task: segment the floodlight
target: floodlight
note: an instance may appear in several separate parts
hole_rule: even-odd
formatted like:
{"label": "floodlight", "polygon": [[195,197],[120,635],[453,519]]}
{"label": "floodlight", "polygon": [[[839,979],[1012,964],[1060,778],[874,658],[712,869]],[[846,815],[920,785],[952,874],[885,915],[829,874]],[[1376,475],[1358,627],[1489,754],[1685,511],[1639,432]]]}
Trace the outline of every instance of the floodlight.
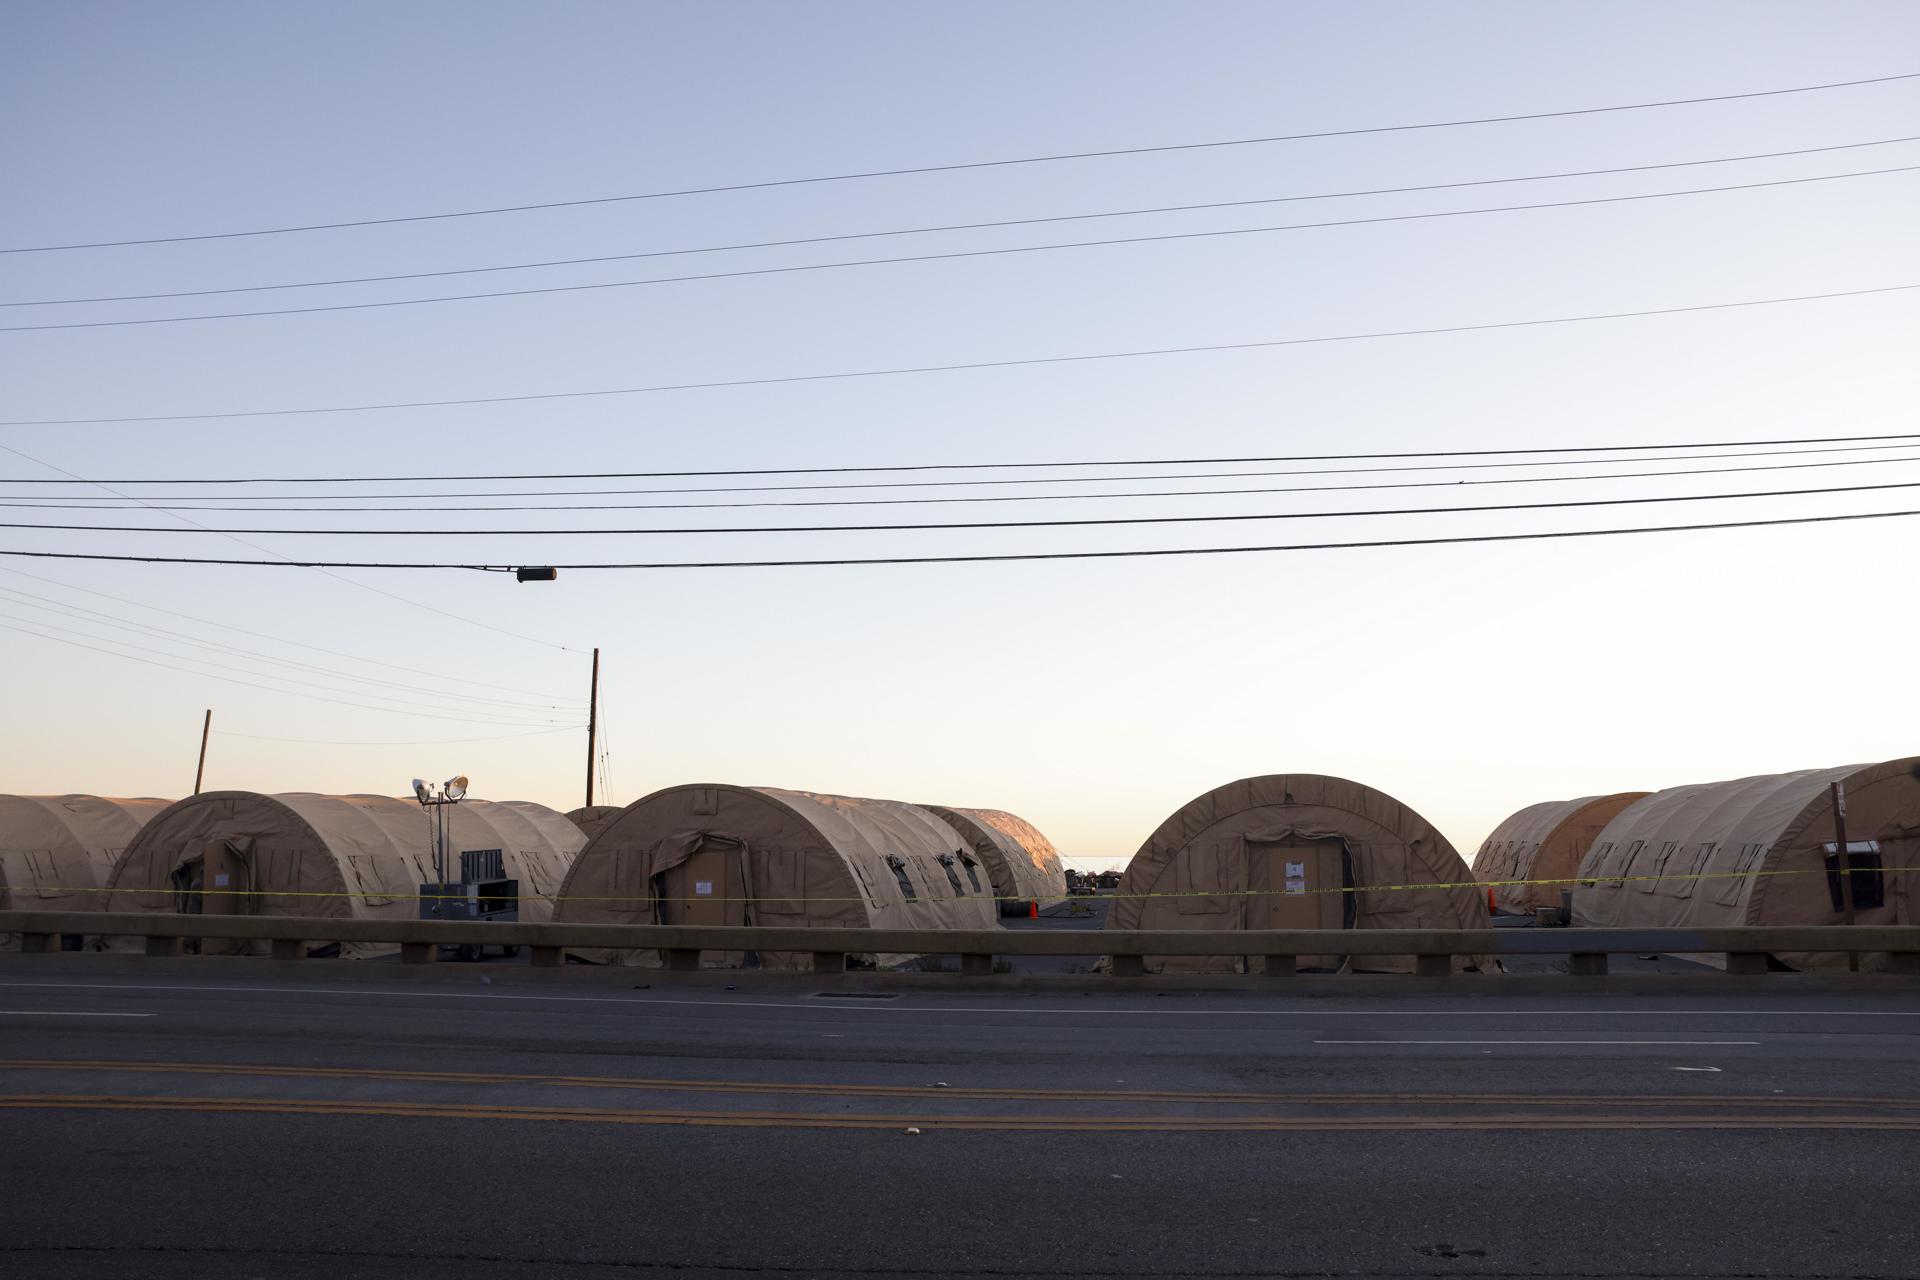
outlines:
{"label": "floodlight", "polygon": [[412,782],[412,788],[418,800],[423,804],[429,801],[431,797],[430,788],[424,780],[415,777]]}
{"label": "floodlight", "polygon": [[445,794],[451,799],[457,801],[461,799],[466,795],[470,780],[464,775],[459,775],[447,781],[444,785]]}

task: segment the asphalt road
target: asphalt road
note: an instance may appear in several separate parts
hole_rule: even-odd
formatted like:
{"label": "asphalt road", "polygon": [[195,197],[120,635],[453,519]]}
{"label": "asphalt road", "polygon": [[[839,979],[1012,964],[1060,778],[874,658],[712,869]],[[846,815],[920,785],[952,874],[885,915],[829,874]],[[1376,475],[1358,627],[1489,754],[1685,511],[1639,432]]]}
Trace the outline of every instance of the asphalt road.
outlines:
{"label": "asphalt road", "polygon": [[1920,1257],[1920,996],[1885,989],[1846,994],[1305,996],[906,994],[891,1000],[672,988],[536,987],[466,974],[422,982],[71,975],[0,969],[0,1272],[26,1277],[491,1277],[1256,1276],[1917,1276]]}

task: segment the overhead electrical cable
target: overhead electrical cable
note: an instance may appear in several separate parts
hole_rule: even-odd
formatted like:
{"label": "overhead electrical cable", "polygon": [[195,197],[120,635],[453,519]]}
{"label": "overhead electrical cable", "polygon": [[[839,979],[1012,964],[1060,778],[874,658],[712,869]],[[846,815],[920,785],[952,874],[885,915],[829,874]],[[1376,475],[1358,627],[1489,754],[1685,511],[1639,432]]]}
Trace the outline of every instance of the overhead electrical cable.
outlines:
{"label": "overhead electrical cable", "polygon": [[1469,514],[1826,495],[1920,488],[1920,481],[1897,482],[1751,492],[1596,498],[1542,502],[1361,510],[1097,517],[1064,519],[826,525],[701,527],[477,529],[419,528],[305,528],[189,529],[173,525],[153,526],[44,523],[0,521],[0,529],[76,532],[129,532],[175,534],[216,533],[310,537],[596,537],[945,531],[1187,524],[1255,521]]}
{"label": "overhead electrical cable", "polygon": [[[366,691],[342,690],[332,685],[302,679],[274,672],[264,672],[190,654],[183,654],[138,643],[115,636],[104,636],[37,618],[22,618],[14,615],[13,621],[64,635],[113,645],[117,647],[249,676],[331,693],[349,693],[358,696],[377,696]],[[389,708],[404,708],[410,714],[443,713],[449,709],[437,704],[425,703],[379,694]],[[464,719],[468,722],[521,726],[551,726],[555,721],[500,717],[497,713],[485,721],[466,716],[453,717],[437,714],[436,718]],[[454,708],[463,711],[473,710],[466,708]]]}
{"label": "overhead electrical cable", "polygon": [[[224,633],[238,634],[365,664],[444,682],[457,679],[444,673],[362,656],[248,629],[223,620],[219,621],[192,615],[46,577],[1,564],[0,572],[46,584],[67,591],[85,595],[219,629]],[[584,705],[584,699],[564,698],[537,691],[458,678],[458,683],[497,691],[551,699],[560,705],[572,702]],[[423,693],[445,696],[447,691],[418,686]]]}
{"label": "overhead electrical cable", "polygon": [[[491,725],[503,722],[423,712],[398,710],[391,706],[353,702],[205,672],[53,635],[0,621],[0,628],[142,664],[181,672],[203,678],[289,696],[302,698],[355,708],[420,718],[466,723]],[[253,563],[280,565],[284,562],[262,561]],[[182,661],[197,661],[190,658],[181,658]]]}
{"label": "overhead electrical cable", "polygon": [[1031,245],[984,248],[818,263],[796,264],[645,278],[495,290],[460,294],[224,312],[0,326],[0,333],[109,328],[361,311],[484,300],[540,296],[886,266],[1038,254],[1066,250],[1194,241],[1319,229],[1445,219],[1654,200],[1915,172],[1920,164],[1870,170],[1683,190],[1513,205],[1250,227],[1176,232]]}
{"label": "overhead electrical cable", "polygon": [[1284,204],[1442,191],[1637,173],[1784,158],[1918,142],[1920,134],[1844,144],[1649,164],[1472,180],[1134,208],[777,239],[460,268],[145,293],[0,301],[0,308],[77,305],[174,299],[398,282],[517,271],[540,270],[662,258],[853,242],[874,239],[1013,228],[1085,221],[1213,211]]}
{"label": "overhead electrical cable", "polygon": [[[1671,454],[1655,458],[1625,459],[1614,457],[1459,463],[1426,463],[1409,465],[1117,475],[888,481],[729,486],[682,486],[657,488],[410,492],[370,494],[221,495],[238,501],[300,499],[307,502],[339,502],[370,498],[441,498],[681,495],[997,487],[1175,481],[1286,476],[1308,476],[1616,465],[1628,462],[1648,463],[1887,451],[1916,447],[1911,436],[1906,443],[1841,445],[1804,449],[1753,450],[1728,453]],[[166,501],[189,501],[208,495],[182,495],[121,499],[143,509],[169,510],[153,504]],[[125,506],[101,507],[85,504],[79,509],[130,509]],[[306,507],[301,510],[326,511],[327,507]],[[14,495],[0,495],[0,504]]]}
{"label": "overhead electrical cable", "polygon": [[366,747],[385,747],[465,744],[500,741],[584,730],[584,725],[568,725],[510,734],[454,739],[416,740],[342,740],[297,738],[255,734],[216,729],[211,732],[218,736],[256,741],[310,745]]}
{"label": "overhead electrical cable", "polygon": [[[319,570],[323,575],[356,588],[422,611],[527,643],[568,652],[576,652],[566,646],[532,637],[458,614],[339,575],[324,566],[305,566]],[[148,505],[136,496],[123,493],[106,484],[91,480],[4,443],[0,443],[0,450],[84,484],[92,485],[118,497],[144,506]],[[272,556],[276,553],[231,534],[220,534],[229,540],[261,554]],[[215,531],[184,514],[169,513],[176,521],[209,532]]]}
{"label": "overhead electrical cable", "polygon": [[50,252],[264,236],[475,217],[851,181],[1141,155],[1161,154],[1565,118],[1775,97],[1894,83],[1920,78],[1919,72],[1769,89],[1567,109],[1177,143],[1042,154],[974,161],[862,170],[789,178],[659,190],[632,194],[476,208],[420,214],[179,235],[0,248],[0,253]]}
{"label": "overhead electrical cable", "polygon": [[1259,455],[973,462],[617,472],[356,475],[253,477],[138,477],[90,479],[83,482],[36,477],[0,478],[0,484],[11,485],[231,485],[276,484],[298,485],[420,482],[569,480],[574,479],[651,479],[786,475],[852,474],[966,470],[1060,469],[1121,466],[1188,466],[1296,462],[1357,461],[1663,451],[1706,448],[1757,448],[1782,445],[1867,443],[1920,439],[1918,432],[1859,435],[1619,444],[1607,444],[1325,454]]}
{"label": "overhead electrical cable", "polygon": [[[1389,539],[1324,543],[968,554],[928,556],[859,557],[763,560],[563,563],[544,567],[568,571],[770,568],[1021,562],[1147,558],[1456,545],[1822,524],[1920,516],[1920,509],[1898,510],[1691,524]],[[446,562],[241,560],[237,559],[53,551],[0,548],[0,556],[129,563],[284,568],[320,565],[337,568],[515,573],[522,565]]]}
{"label": "overhead electrical cable", "polygon": [[228,420],[305,415],[325,415],[639,395],[1030,367],[1285,348],[1289,347],[1493,331],[1714,312],[1910,292],[1920,288],[1920,282],[1703,304],[1470,324],[1369,331],[1238,342],[817,373],[646,385],[635,387],[345,405],[156,415],[0,420],[0,427],[86,425]]}
{"label": "overhead electrical cable", "polygon": [[[549,712],[572,709],[556,703],[534,704],[471,694],[433,690],[270,655],[238,646],[191,636],[186,633],[39,596],[2,585],[0,591],[6,598],[0,603],[28,608],[98,625],[103,622],[171,643],[244,658],[256,662],[377,687],[383,692],[389,690],[481,704],[487,709],[497,708],[510,712]],[[333,689],[359,696],[376,696],[367,689]],[[444,707],[444,703],[434,703],[421,705]],[[291,679],[271,672],[273,678]]]}
{"label": "overhead electrical cable", "polygon": [[[1501,477],[1376,483],[1130,491],[885,498],[729,501],[688,503],[652,503],[436,506],[412,505],[327,507],[197,505],[180,509],[202,512],[277,512],[308,513],[405,512],[432,513],[537,511],[541,512],[795,508],[1078,501],[1178,497],[1210,497],[1460,487],[1732,474],[1797,469],[1885,465],[1920,462],[1920,455],[1807,462],[1551,476]],[[0,501],[0,509],[75,509],[76,504],[53,501]],[[136,510],[141,508],[84,506],[80,510]],[[148,509],[173,510],[149,504]]]}

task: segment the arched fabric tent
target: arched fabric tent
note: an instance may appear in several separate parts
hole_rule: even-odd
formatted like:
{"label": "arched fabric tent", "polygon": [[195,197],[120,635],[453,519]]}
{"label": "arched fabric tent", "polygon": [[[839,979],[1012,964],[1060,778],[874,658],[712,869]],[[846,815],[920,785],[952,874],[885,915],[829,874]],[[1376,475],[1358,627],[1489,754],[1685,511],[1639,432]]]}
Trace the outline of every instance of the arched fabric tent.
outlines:
{"label": "arched fabric tent", "polygon": [[[602,828],[581,852],[561,891],[556,919],[566,922],[880,928],[988,928],[997,925],[992,884],[966,856],[969,844],[951,825],[924,807],[900,802],[728,785],[685,785],[662,790],[635,802]],[[763,953],[756,958],[764,967],[799,967],[811,961],[801,954]],[[653,950],[590,956],[634,964],[658,961]],[[709,954],[710,963],[740,964],[742,956]],[[879,962],[893,964],[904,957],[886,955]]]}
{"label": "arched fabric tent", "polygon": [[985,867],[1002,915],[1027,915],[1031,903],[1046,907],[1066,899],[1067,893],[1063,864],[1052,843],[1030,823],[1016,815],[998,810],[954,808],[928,804],[926,808],[948,822],[965,840],[968,851]]}
{"label": "arched fabric tent", "polygon": [[[1856,924],[1914,924],[1920,917],[1920,782],[1912,774],[1917,758],[1674,787],[1652,794],[1619,813],[1598,836],[1578,872],[1582,880],[1574,899],[1574,922],[1580,926],[1697,927],[1843,923],[1831,783],[1843,784]],[[1776,957],[1794,968],[1844,967],[1839,952]]]}
{"label": "arched fabric tent", "polygon": [[[434,880],[429,819],[416,801],[368,795],[333,796],[226,791],[205,793],[176,803],[155,816],[134,839],[115,867],[107,909],[115,911],[165,911],[345,918],[418,918],[420,885]],[[449,848],[456,877],[460,851],[500,849],[507,875],[519,881],[521,920],[541,921],[552,917],[551,899],[584,838],[560,814],[536,805],[471,800],[449,807]],[[393,948],[355,945],[342,949],[347,954],[367,954]]]}
{"label": "arched fabric tent", "polygon": [[[67,911],[104,910],[107,884],[115,861],[147,820],[167,807],[168,801],[150,798],[110,798],[87,795],[38,796],[0,795],[0,909]],[[0,935],[0,940],[11,941],[11,935]]]}
{"label": "arched fabric tent", "polygon": [[1500,911],[1529,915],[1538,907],[1558,908],[1587,852],[1603,828],[1624,809],[1650,793],[1626,792],[1543,803],[1525,807],[1508,817],[1484,840],[1471,867],[1480,883],[1533,880],[1562,882],[1541,884],[1494,884],[1494,902]]}
{"label": "arched fabric tent", "polygon": [[568,812],[565,817],[579,828],[588,840],[592,839],[608,821],[623,811],[622,807],[610,805],[594,805],[577,808]]}
{"label": "arched fabric tent", "polygon": [[[1385,793],[1352,781],[1312,773],[1248,778],[1222,786],[1191,801],[1167,819],[1130,860],[1107,918],[1108,929],[1232,929],[1485,928],[1489,923],[1486,905],[1466,865],[1448,841],[1420,815]],[[1246,957],[1148,957],[1149,966],[1169,971],[1245,971]],[[1329,954],[1298,957],[1302,968],[1337,968],[1346,962],[1330,938]],[[1368,957],[1359,967],[1388,970],[1411,969],[1411,957]]]}
{"label": "arched fabric tent", "polygon": [[[455,807],[482,817],[500,836],[501,844],[485,846],[453,844],[456,854],[461,848],[501,847],[511,876],[515,853],[525,873],[521,878],[521,919],[551,919],[553,899],[570,869],[574,858],[587,841],[584,833],[563,814],[535,802],[468,800]],[[535,914],[529,914],[529,905],[535,903]]]}

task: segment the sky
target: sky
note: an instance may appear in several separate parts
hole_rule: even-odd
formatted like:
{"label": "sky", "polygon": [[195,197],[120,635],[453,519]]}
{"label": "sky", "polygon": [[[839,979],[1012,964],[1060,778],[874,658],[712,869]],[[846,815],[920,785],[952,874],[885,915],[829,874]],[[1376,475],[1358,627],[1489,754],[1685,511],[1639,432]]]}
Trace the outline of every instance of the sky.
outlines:
{"label": "sky", "polygon": [[[621,804],[675,783],[730,782],[1017,811],[1046,832],[1073,866],[1120,865],[1166,816],[1204,790],[1247,775],[1309,771],[1361,779],[1418,809],[1468,857],[1503,816],[1536,801],[1914,754],[1917,519],[1633,536],[1253,554],[916,565],[579,571],[524,585],[503,574],[0,559],[0,790],[179,796],[191,791],[203,712],[213,709],[207,788],[402,794],[412,776],[471,775],[476,796],[581,803],[590,653],[602,651],[603,799]],[[226,289],[1656,165],[1920,136],[1920,78],[1817,92],[1536,120],[961,169],[262,236],[0,254],[0,416],[10,424],[542,395],[1456,327],[1920,284],[1920,172],[1920,141],[1653,171],[251,293],[57,305],[47,300]],[[0,9],[0,249],[200,235],[894,170],[1698,98],[1920,72],[1920,9],[1905,3],[1308,4],[144,4],[25,0]],[[1208,473],[1420,465],[1417,461],[1181,466],[1024,471],[1020,487],[994,472],[335,485],[367,506],[380,494],[976,481],[936,488],[517,499],[567,505],[920,498],[1627,474],[1603,480],[1233,496],[574,512],[163,512],[126,505],[322,493],[312,486],[194,484],[205,479],[643,472],[1439,452],[1877,436],[1914,432],[1920,290],[1687,314],[1149,357],[454,406],[146,422],[0,426],[0,502],[81,500],[66,508],[7,508],[0,522],[150,525],[155,533],[0,529],[0,550],[495,564],[861,558],[1372,541],[1920,509],[1917,489],[1588,509],[1073,528],[537,536],[513,531],[1281,514],[1920,483],[1920,447],[1764,458],[1848,465],[1663,479],[1649,461],[1232,481]],[[1863,176],[1652,199],[288,315],[66,328],[21,327],[333,305],[1640,195],[1840,174]],[[214,534],[216,524],[325,534]]]}

